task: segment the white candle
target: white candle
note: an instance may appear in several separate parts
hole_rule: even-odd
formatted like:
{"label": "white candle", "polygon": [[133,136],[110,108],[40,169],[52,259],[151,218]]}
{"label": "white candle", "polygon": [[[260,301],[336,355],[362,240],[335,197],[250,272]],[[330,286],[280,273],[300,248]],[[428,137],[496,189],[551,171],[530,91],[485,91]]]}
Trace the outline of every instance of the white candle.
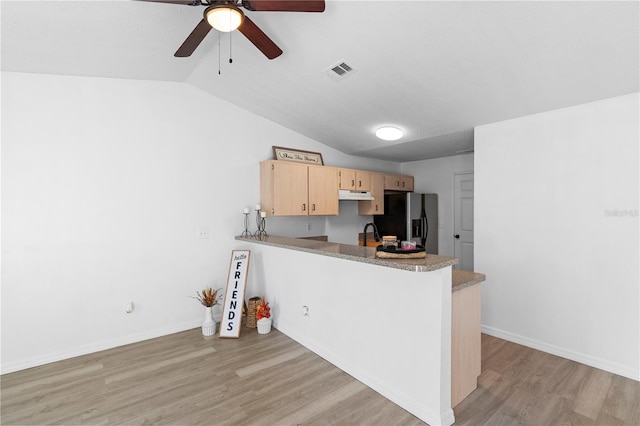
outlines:
{"label": "white candle", "polygon": [[244,214],[249,214],[250,210],[249,208],[244,208],[243,211]]}
{"label": "white candle", "polygon": [[257,210],[261,210],[261,206],[260,204],[256,204],[255,209]]}
{"label": "white candle", "polygon": [[262,211],[261,210],[260,215],[263,219],[264,218],[267,216],[266,212]]}

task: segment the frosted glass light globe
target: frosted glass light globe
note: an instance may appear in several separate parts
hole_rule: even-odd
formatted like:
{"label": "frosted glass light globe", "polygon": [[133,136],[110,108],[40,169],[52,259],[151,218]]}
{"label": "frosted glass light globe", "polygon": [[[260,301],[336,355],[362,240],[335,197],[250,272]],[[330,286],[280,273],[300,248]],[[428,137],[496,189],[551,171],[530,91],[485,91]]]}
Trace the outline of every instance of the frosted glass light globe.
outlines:
{"label": "frosted glass light globe", "polygon": [[394,141],[400,139],[403,135],[403,131],[398,128],[390,126],[385,126],[380,128],[376,132],[376,136],[381,139],[389,141]]}
{"label": "frosted glass light globe", "polygon": [[208,8],[205,12],[207,22],[215,29],[222,32],[229,32],[233,31],[239,27],[243,20],[244,16],[242,12],[234,6],[224,5],[219,6],[215,6]]}

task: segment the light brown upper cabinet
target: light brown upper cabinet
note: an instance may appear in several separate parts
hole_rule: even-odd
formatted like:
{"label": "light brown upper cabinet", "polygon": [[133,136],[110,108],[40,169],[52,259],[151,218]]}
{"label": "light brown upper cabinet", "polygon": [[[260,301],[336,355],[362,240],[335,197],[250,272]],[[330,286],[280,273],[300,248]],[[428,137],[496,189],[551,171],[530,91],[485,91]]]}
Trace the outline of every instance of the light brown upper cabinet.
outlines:
{"label": "light brown upper cabinet", "polygon": [[370,172],[352,169],[339,169],[339,188],[343,190],[362,191],[370,191]]}
{"label": "light brown upper cabinet", "polygon": [[358,211],[360,215],[380,215],[384,214],[384,174],[371,172],[370,175],[370,190],[374,200],[366,200],[358,201]]}
{"label": "light brown upper cabinet", "polygon": [[308,196],[310,208],[309,215],[339,215],[338,185],[338,169],[331,167],[310,165],[308,168]]}
{"label": "light brown upper cabinet", "polygon": [[414,178],[413,176],[401,175],[400,177],[400,181],[401,191],[413,192],[414,190]]}
{"label": "light brown upper cabinet", "polygon": [[299,163],[271,160],[260,162],[260,185],[262,210],[266,212],[268,216],[295,216],[318,215],[338,215],[338,169],[333,167],[309,165]]}
{"label": "light brown upper cabinet", "polygon": [[414,180],[413,176],[400,175],[390,174],[384,174],[384,190],[401,191],[412,192],[414,189]]}
{"label": "light brown upper cabinet", "polygon": [[384,174],[384,189],[387,190],[400,190],[400,176],[398,175],[388,174]]}
{"label": "light brown upper cabinet", "polygon": [[339,189],[346,190],[354,190],[356,185],[356,171],[352,169],[339,169]]}

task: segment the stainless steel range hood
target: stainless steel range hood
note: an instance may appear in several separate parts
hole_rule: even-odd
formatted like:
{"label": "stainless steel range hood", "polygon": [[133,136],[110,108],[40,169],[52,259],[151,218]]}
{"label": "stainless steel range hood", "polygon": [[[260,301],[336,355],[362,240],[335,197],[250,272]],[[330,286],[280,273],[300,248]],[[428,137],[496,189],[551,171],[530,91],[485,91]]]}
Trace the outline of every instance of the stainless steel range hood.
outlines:
{"label": "stainless steel range hood", "polygon": [[374,198],[370,192],[359,191],[339,190],[339,200],[353,200],[357,201],[364,200],[374,200]]}

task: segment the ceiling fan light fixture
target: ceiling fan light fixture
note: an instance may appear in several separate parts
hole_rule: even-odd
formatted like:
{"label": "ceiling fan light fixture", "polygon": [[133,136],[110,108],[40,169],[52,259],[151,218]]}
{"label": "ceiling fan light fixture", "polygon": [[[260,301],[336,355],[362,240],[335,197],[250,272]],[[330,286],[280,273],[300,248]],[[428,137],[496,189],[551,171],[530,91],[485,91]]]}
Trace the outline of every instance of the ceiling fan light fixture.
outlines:
{"label": "ceiling fan light fixture", "polygon": [[389,126],[384,126],[379,128],[376,132],[376,136],[380,139],[388,141],[394,141],[399,139],[403,137],[403,131],[397,127]]}
{"label": "ceiling fan light fixture", "polygon": [[224,4],[220,5],[209,6],[205,11],[205,18],[211,27],[222,32],[230,32],[236,30],[242,23],[244,19],[244,14],[239,8],[231,4]]}

